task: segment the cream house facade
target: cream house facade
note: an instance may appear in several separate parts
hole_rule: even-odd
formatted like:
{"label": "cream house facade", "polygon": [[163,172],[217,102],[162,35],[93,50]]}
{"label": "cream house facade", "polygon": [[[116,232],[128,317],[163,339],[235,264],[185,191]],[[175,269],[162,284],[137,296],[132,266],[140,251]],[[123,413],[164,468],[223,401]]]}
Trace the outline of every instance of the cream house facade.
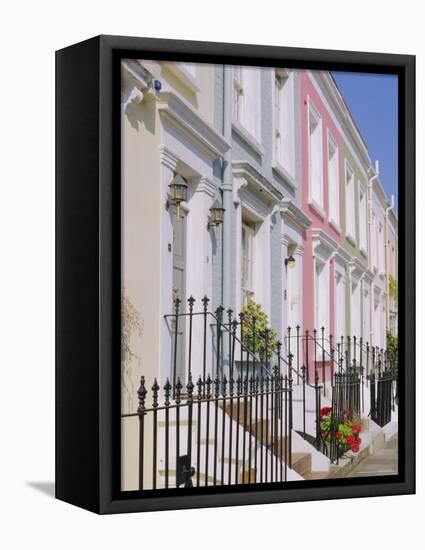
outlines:
{"label": "cream house facade", "polygon": [[[122,278],[123,295],[134,308],[141,331],[130,336],[129,348],[133,354],[125,371],[123,383],[130,391],[137,389],[141,370],[149,381],[169,378],[171,365],[172,328],[165,317],[173,312],[173,299],[178,294],[185,308],[186,292],[200,296],[212,292],[212,251],[215,245],[213,235],[207,229],[209,209],[217,198],[219,182],[215,174],[215,161],[222,159],[230,144],[213,128],[214,70],[207,66],[133,60],[126,60],[122,65]],[[128,462],[134,454],[132,450],[137,422],[126,421],[123,428],[124,450],[123,487],[132,486],[136,468]],[[169,185],[177,175],[182,177],[188,186],[187,199],[181,206],[178,214],[170,202]],[[137,403],[123,399],[123,414],[135,409]],[[194,349],[194,365],[199,364]]]}

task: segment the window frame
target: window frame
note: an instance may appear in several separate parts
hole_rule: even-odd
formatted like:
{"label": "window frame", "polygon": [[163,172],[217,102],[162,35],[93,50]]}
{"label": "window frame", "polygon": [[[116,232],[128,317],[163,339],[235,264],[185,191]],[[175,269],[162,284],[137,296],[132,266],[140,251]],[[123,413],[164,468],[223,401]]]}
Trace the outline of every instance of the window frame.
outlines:
{"label": "window frame", "polygon": [[[341,232],[341,219],[340,196],[340,185],[341,181],[340,174],[340,148],[329,127],[327,130],[327,150],[328,184],[328,197],[329,211],[328,220],[335,229],[339,232]],[[332,183],[330,173],[331,175],[331,169],[330,146],[332,145],[334,149],[332,157],[336,163],[336,177],[335,200],[335,212],[333,212],[331,199],[332,195],[331,191]]]}
{"label": "window frame", "polygon": [[[261,143],[262,139],[261,110],[261,75],[260,68],[248,66],[239,65],[233,67],[232,102],[232,127],[237,133],[255,152],[261,156],[265,153]],[[252,103],[255,104],[254,123],[255,128],[250,128],[246,122],[247,98],[246,90],[250,89],[244,82],[247,70],[255,74],[255,91],[252,91],[253,95],[253,99]],[[239,77],[235,78],[236,69],[239,73]]]}
{"label": "window frame", "polygon": [[[325,218],[324,201],[324,177],[323,170],[324,172],[323,153],[323,118],[309,96],[307,101],[308,107],[308,118],[307,122],[308,140],[308,159],[309,181],[309,202],[321,217]],[[318,157],[320,160],[320,164],[318,172],[320,173],[319,190],[320,188],[320,198],[319,203],[313,195],[312,178],[312,170],[311,135],[312,137],[311,128],[311,114],[316,118],[316,127],[318,127],[320,131],[320,153]]]}
{"label": "window frame", "polygon": [[294,71],[286,68],[274,68],[272,73],[273,83],[273,148],[272,152],[273,166],[281,173],[289,175],[291,179],[295,179],[296,152],[295,129],[295,78]]}
{"label": "window frame", "polygon": [[[241,252],[240,256],[241,268],[241,278],[240,283],[242,302],[242,306],[246,303],[248,299],[253,298],[255,294],[253,287],[254,283],[253,278],[254,250],[255,228],[252,223],[241,220]],[[245,231],[248,238],[248,258],[246,258],[244,254],[243,237],[243,232]],[[245,263],[246,259],[249,263],[249,285],[244,285],[245,281],[244,280]]]}
{"label": "window frame", "polygon": [[368,253],[367,234],[367,191],[363,187],[359,180],[358,184],[359,202],[358,200],[359,208],[359,247],[361,251],[366,257]]}
{"label": "window frame", "polygon": [[[346,225],[345,230],[346,238],[356,247],[356,226],[355,203],[355,173],[348,160],[345,158],[344,172],[345,194],[345,211]],[[348,186],[349,180],[347,176],[347,172],[351,172],[351,176],[350,180],[353,187],[349,190]],[[352,227],[350,227],[349,220],[352,220]],[[350,199],[352,203],[350,206]]]}

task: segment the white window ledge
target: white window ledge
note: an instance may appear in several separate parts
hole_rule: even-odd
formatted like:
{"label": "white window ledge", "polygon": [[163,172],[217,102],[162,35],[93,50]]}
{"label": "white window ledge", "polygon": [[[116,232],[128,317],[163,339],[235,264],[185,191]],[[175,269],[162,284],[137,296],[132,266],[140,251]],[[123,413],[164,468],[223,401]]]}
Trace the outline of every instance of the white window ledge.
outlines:
{"label": "white window ledge", "polygon": [[309,204],[312,208],[323,220],[326,218],[326,214],[325,211],[322,206],[318,204],[315,200],[310,198],[309,203]]}
{"label": "white window ledge", "polygon": [[272,166],[273,171],[275,171],[288,185],[294,189],[297,189],[298,186],[296,181],[292,175],[277,161],[275,161]]}
{"label": "white window ledge", "polygon": [[265,151],[260,142],[247,130],[237,121],[234,120],[232,124],[233,129],[255,152],[261,156],[264,155]]}
{"label": "white window ledge", "polygon": [[356,238],[350,233],[347,233],[346,235],[346,239],[354,246],[358,245],[357,244]]}
{"label": "white window ledge", "polygon": [[366,259],[368,255],[367,252],[366,248],[364,246],[360,246],[360,251],[362,255],[363,255]]}
{"label": "white window ledge", "polygon": [[329,218],[329,223],[334,230],[339,234],[341,234],[342,231],[340,226],[333,218]]}

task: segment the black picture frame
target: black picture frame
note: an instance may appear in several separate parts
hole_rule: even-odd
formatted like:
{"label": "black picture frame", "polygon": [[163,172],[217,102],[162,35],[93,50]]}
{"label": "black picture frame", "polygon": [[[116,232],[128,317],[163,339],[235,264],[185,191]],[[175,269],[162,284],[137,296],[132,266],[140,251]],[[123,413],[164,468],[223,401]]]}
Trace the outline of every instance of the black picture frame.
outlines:
{"label": "black picture frame", "polygon": [[[409,494],[415,493],[415,56],[156,39],[112,36],[99,36],[56,52],[56,498],[101,514],[234,505]],[[120,106],[120,59],[124,57],[132,57],[218,63],[291,66],[302,68],[398,74],[399,80],[399,271],[400,410],[399,475],[370,478],[295,482],[284,488],[272,485],[209,488],[205,491],[185,489],[143,495],[138,492],[120,493],[118,483],[119,453],[120,323]]]}

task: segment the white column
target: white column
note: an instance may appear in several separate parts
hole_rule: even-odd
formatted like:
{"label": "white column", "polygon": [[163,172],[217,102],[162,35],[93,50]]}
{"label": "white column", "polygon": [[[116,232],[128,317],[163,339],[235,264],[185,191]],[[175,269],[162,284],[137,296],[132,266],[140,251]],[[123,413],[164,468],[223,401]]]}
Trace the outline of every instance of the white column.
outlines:
{"label": "white column", "polygon": [[[205,295],[212,299],[212,241],[218,233],[222,231],[222,227],[207,229],[209,210],[214,200],[217,188],[213,180],[206,177],[202,177],[195,181],[191,181],[193,192],[189,202],[189,212],[187,218],[187,263],[186,267],[187,295],[192,295],[196,300],[194,307],[194,312],[199,312],[203,310],[202,299]],[[203,371],[203,316],[197,315],[193,317],[191,368],[194,382]],[[207,326],[207,360],[206,371],[211,374],[211,342],[209,325],[212,319],[208,319]],[[187,323],[186,339],[189,339],[189,327]],[[212,309],[212,301],[208,308]],[[185,348],[188,349],[188,342]]]}
{"label": "white column", "polygon": [[262,223],[260,223],[254,238],[254,261],[253,280],[255,299],[256,303],[260,303],[270,319],[270,289],[271,285],[270,270],[270,215],[267,215]]}
{"label": "white column", "polygon": [[297,246],[293,253],[293,256],[295,260],[295,265],[292,269],[291,284],[293,288],[293,292],[291,292],[294,302],[291,309],[292,310],[291,317],[292,328],[294,328],[298,325],[302,328],[302,312],[303,282],[302,278],[303,270],[303,256],[304,252],[303,247]]}
{"label": "white column", "polygon": [[[282,237],[282,257],[283,261],[282,270],[282,286],[283,294],[281,298],[282,300],[282,322],[281,327],[282,341],[286,341],[284,339],[287,333],[287,328],[290,322],[289,317],[289,308],[288,304],[289,300],[290,284],[291,283],[290,278],[289,268],[285,267],[285,260],[288,256],[288,242],[286,238]],[[282,219],[282,225],[285,223]]]}
{"label": "white column", "polygon": [[160,147],[160,169],[161,195],[160,204],[162,208],[160,219],[160,249],[159,254],[161,286],[160,307],[160,339],[159,346],[160,368],[160,379],[165,380],[171,373],[171,361],[172,339],[170,332],[170,322],[166,322],[164,315],[172,314],[174,309],[172,293],[173,275],[173,253],[172,249],[173,239],[173,227],[171,213],[166,207],[166,203],[169,191],[168,186],[173,179],[178,159],[168,148]]}

